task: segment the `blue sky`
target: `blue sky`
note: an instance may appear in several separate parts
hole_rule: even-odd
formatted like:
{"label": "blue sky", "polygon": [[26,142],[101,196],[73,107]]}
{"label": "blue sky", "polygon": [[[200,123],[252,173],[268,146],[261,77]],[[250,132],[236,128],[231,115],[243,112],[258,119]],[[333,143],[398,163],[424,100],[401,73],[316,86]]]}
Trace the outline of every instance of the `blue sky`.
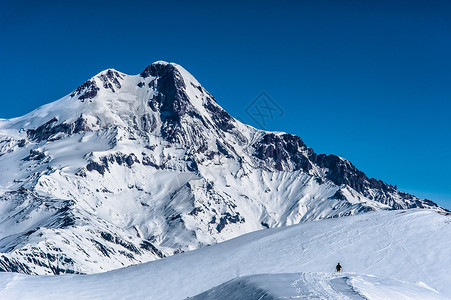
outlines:
{"label": "blue sky", "polygon": [[[165,1],[161,3],[150,1],[71,1],[1,1],[0,6],[0,86],[2,93],[0,118],[16,117],[63,96],[100,71],[111,67],[129,74],[138,74],[149,64],[157,60],[173,61],[185,67],[216,97],[218,102],[235,117],[257,127],[297,134],[318,153],[337,154],[350,160],[369,176],[383,180],[417,196],[429,198],[451,210],[451,117],[451,3],[445,0],[425,1],[282,1],[229,1],[221,3],[202,1]],[[252,111],[254,101],[264,90],[279,110],[262,124]]]}

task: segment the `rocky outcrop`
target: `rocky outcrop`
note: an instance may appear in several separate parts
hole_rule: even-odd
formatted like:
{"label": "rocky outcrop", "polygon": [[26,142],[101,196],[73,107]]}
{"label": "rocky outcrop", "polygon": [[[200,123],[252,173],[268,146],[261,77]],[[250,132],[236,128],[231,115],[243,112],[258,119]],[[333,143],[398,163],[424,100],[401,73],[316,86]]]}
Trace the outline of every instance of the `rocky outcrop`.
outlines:
{"label": "rocky outcrop", "polygon": [[273,133],[267,133],[260,140],[253,145],[254,149],[254,156],[264,161],[269,162],[277,171],[290,170],[294,171],[299,170],[303,170],[308,172],[311,168],[311,164],[303,152],[312,150],[306,147],[301,138],[293,135],[287,134],[278,135]]}
{"label": "rocky outcrop", "polygon": [[[368,178],[365,173],[359,170],[349,161],[335,155],[316,154],[311,148],[307,147],[299,137],[288,134],[283,134],[267,133],[260,138],[253,146],[254,150],[253,155],[264,162],[262,166],[279,171],[294,171],[301,170],[307,173],[316,174],[313,170],[314,168],[325,170],[325,178],[317,177],[317,182],[324,182],[325,179],[329,180],[338,186],[348,186],[357,192],[364,196],[388,206],[394,209],[418,208],[438,208],[439,206],[431,201],[418,199],[409,194],[397,191],[396,187],[379,180],[372,178]],[[333,197],[335,199],[346,200],[346,197],[339,189]]]}
{"label": "rocky outcrop", "polygon": [[117,153],[112,155],[101,157],[99,162],[95,161],[91,161],[86,165],[86,169],[91,172],[95,170],[103,176],[107,170],[108,171],[111,164],[115,163],[119,165],[124,165],[130,167],[135,163],[141,163],[133,153],[129,154]]}
{"label": "rocky outcrop", "polygon": [[244,218],[240,216],[239,212],[233,215],[228,212],[225,212],[221,217],[218,224],[217,223],[216,229],[219,233],[220,232],[225,228],[227,224],[236,223],[245,223],[245,218]]}
{"label": "rocky outcrop", "polygon": [[56,135],[60,133],[64,134],[69,135],[82,132],[91,131],[90,127],[88,126],[86,118],[81,116],[72,123],[62,123],[58,124],[58,118],[53,118],[49,121],[35,129],[27,129],[27,135],[28,139],[35,142],[39,142],[45,140],[49,140],[61,138]]}
{"label": "rocky outcrop", "polygon": [[93,79],[87,81],[76,89],[70,96],[73,97],[77,95],[79,100],[83,102],[86,100],[89,100],[95,98],[99,90],[100,90]]}
{"label": "rocky outcrop", "polygon": [[194,110],[185,91],[186,87],[183,79],[180,73],[174,65],[165,63],[155,63],[150,65],[141,73],[141,77],[146,78],[150,76],[156,77],[156,80],[150,82],[150,84],[155,87],[155,94],[148,101],[148,105],[154,111],[159,111],[163,123],[161,127],[161,133],[164,138],[171,142],[177,141],[177,135],[180,129],[180,120],[181,116],[188,112]]}
{"label": "rocky outcrop", "polygon": [[109,69],[104,73],[101,74],[97,77],[102,81],[103,85],[103,88],[108,89],[110,89],[114,94],[115,90],[113,87],[113,84],[118,90],[122,87],[118,79],[123,79],[123,78],[118,72],[114,70]]}

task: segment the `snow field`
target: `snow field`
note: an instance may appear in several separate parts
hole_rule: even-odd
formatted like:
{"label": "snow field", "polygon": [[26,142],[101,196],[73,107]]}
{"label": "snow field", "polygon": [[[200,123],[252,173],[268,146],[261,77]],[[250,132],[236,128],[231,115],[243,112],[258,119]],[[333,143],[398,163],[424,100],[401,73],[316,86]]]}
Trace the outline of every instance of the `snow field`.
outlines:
{"label": "snow field", "polygon": [[[222,243],[147,263],[104,273],[82,276],[31,276],[9,273],[0,273],[0,299],[9,299],[182,299],[195,296],[238,277],[260,274],[298,273],[287,277],[294,282],[301,277],[300,272],[308,275],[298,283],[302,292],[312,288],[311,293],[326,293],[323,299],[332,291],[326,285],[332,285],[335,291],[349,297],[350,286],[361,295],[370,299],[440,299],[451,298],[450,274],[451,258],[449,254],[451,250],[451,217],[429,210],[408,210],[404,211],[383,211],[348,217],[309,222],[297,225],[257,231]],[[341,275],[331,275],[337,262],[341,262],[345,273]],[[347,284],[333,279],[348,277]],[[271,285],[270,281],[262,280],[264,285]]]}

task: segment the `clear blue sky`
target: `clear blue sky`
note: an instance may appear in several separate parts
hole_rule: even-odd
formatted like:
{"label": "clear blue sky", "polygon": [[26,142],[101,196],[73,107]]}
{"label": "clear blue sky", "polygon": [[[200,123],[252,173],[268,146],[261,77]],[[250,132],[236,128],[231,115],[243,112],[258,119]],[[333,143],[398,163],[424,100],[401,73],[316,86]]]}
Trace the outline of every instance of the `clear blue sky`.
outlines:
{"label": "clear blue sky", "polygon": [[283,131],[298,135],[318,153],[337,154],[350,160],[369,176],[383,180],[417,196],[429,198],[451,209],[451,29],[451,2],[446,0],[428,1],[258,1],[252,2],[228,1],[221,4],[204,1],[133,1],[54,1],[2,1],[0,5],[0,77],[1,99],[0,118],[16,117],[63,96],[100,71],[110,67],[129,74],[137,74],[153,61],[162,60],[173,61],[185,67],[216,97],[219,103],[234,116],[257,127],[261,127],[246,114],[246,108],[264,90],[284,112],[266,121],[265,129]]}

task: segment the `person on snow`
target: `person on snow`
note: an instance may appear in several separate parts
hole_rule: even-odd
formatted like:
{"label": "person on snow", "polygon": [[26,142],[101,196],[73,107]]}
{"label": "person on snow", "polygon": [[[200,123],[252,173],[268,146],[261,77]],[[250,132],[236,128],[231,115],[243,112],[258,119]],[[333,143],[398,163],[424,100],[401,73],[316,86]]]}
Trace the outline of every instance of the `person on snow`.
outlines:
{"label": "person on snow", "polygon": [[341,266],[339,262],[336,267],[336,271],[337,273],[341,273],[342,266]]}

